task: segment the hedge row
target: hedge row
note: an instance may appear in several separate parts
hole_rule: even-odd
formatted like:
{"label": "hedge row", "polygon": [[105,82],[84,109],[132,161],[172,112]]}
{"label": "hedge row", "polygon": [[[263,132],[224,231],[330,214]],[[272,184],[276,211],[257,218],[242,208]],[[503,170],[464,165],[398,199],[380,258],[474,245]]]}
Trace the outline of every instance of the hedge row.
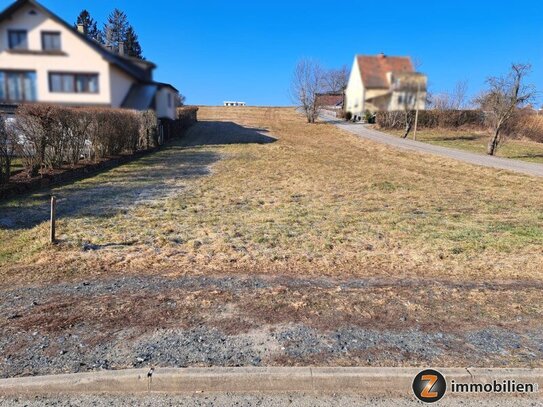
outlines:
{"label": "hedge row", "polygon": [[6,123],[0,115],[0,186],[8,182],[10,177],[11,165],[11,160],[12,152],[10,132],[7,130]]}
{"label": "hedge row", "polygon": [[[490,126],[486,119],[485,113],[479,110],[428,110],[424,111],[419,111],[418,128],[441,128],[448,129],[467,128],[487,130]],[[528,138],[537,142],[543,142],[543,115],[531,114],[522,111],[518,111],[505,125],[502,132],[510,137],[523,137]],[[382,129],[405,129],[405,111],[393,111],[391,112],[376,112],[376,124]],[[408,112],[412,120],[416,112]]]}
{"label": "hedge row", "polygon": [[514,116],[510,122],[505,126],[504,133],[517,137],[525,137],[537,142],[543,143],[543,115],[527,114],[519,113]]}
{"label": "hedge row", "polygon": [[[10,156],[20,157],[29,177],[35,176],[45,169],[56,169],[66,164],[75,165],[82,159],[96,161],[106,157],[148,149],[157,145],[157,121],[154,111],[140,112],[119,109],[99,108],[74,108],[43,104],[20,105],[16,110],[15,121],[0,128],[0,134],[3,134],[4,141],[0,140],[8,160]],[[1,179],[6,183],[5,174]],[[2,173],[9,174],[9,170]]]}
{"label": "hedge row", "polygon": [[[485,125],[485,117],[483,112],[475,110],[425,110],[419,112],[418,125],[419,128],[447,128],[470,127],[483,128]],[[376,123],[380,128],[387,129],[403,129],[405,126],[405,111],[393,111],[391,112],[377,112],[376,117]],[[414,111],[409,113],[414,116]]]}

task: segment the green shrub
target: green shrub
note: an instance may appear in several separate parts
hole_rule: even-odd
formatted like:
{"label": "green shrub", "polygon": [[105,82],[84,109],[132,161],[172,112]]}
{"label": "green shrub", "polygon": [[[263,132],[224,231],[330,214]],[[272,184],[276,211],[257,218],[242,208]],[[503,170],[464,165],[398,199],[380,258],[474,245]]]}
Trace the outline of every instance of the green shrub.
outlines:
{"label": "green shrub", "polygon": [[375,123],[375,115],[368,110],[367,109],[364,113],[364,119],[366,123]]}

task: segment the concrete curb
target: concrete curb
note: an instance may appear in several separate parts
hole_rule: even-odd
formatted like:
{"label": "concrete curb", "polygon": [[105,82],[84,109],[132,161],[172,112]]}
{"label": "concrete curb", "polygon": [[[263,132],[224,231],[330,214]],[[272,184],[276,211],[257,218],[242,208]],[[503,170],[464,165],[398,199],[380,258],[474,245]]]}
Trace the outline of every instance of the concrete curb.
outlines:
{"label": "concrete curb", "polygon": [[[189,393],[241,393],[282,392],[346,393],[377,396],[412,396],[411,387],[413,378],[423,369],[417,368],[322,368],[299,367],[243,368],[157,368],[149,378],[147,369],[138,369],[16,378],[0,380],[0,395],[70,394],[125,393],[131,394],[148,392],[176,394]],[[536,383],[543,389],[543,369],[489,369],[437,368],[449,381],[454,380],[459,383],[490,383],[494,380],[501,382],[507,379],[514,380],[518,383]],[[541,398],[542,392],[534,397]]]}

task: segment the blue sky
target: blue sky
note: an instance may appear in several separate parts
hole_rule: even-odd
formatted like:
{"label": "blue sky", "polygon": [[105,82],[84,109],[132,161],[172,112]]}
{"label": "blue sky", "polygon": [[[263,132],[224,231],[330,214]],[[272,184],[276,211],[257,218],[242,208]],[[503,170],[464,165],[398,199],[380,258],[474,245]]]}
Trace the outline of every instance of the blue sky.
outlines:
{"label": "blue sky", "polygon": [[[145,56],[157,64],[156,79],[174,84],[187,96],[187,102],[194,104],[221,104],[223,100],[239,100],[255,105],[291,105],[288,91],[292,70],[298,59],[311,56],[327,67],[351,66],[354,54],[375,54],[381,52],[391,55],[409,55],[421,62],[420,70],[428,74],[431,91],[437,92],[450,90],[458,80],[468,80],[471,95],[482,90],[486,76],[504,74],[512,62],[529,62],[534,66],[530,80],[543,92],[543,4],[541,0],[495,1],[456,0],[426,1],[390,1],[386,2],[291,0],[260,1],[172,0],[139,1],[81,0],[42,0],[43,4],[69,22],[74,21],[79,11],[86,7],[97,20],[103,21],[112,8],[117,7],[125,11],[140,37]],[[0,0],[0,8],[6,7],[11,1]],[[537,104],[543,103],[541,95]]]}

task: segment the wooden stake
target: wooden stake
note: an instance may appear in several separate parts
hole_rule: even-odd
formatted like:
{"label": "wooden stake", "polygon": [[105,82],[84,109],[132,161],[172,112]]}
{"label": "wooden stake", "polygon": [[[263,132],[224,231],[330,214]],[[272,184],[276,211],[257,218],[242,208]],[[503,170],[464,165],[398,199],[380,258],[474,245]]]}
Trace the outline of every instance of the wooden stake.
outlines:
{"label": "wooden stake", "polygon": [[51,204],[50,225],[50,243],[55,245],[56,241],[56,229],[55,225],[56,219],[56,197],[52,195],[51,200]]}

